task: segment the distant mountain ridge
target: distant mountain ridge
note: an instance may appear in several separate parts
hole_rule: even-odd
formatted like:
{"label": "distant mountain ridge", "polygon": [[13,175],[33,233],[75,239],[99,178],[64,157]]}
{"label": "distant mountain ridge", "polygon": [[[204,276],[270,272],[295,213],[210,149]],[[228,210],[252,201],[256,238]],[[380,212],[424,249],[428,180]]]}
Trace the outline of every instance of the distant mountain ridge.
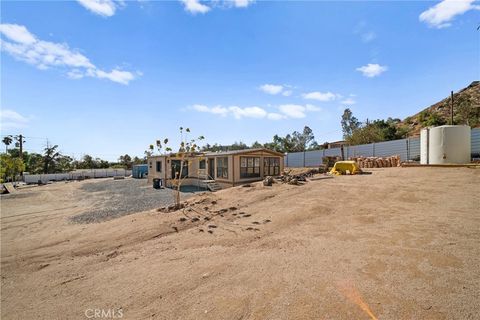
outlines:
{"label": "distant mountain ridge", "polygon": [[[473,81],[471,84],[455,93],[454,94],[454,124],[466,124],[472,127],[480,127],[480,81]],[[428,107],[414,115],[406,118],[397,125],[400,127],[404,127],[408,128],[409,136],[418,135],[421,129],[425,127],[441,125],[446,124],[450,124],[450,118],[451,98],[449,96],[444,99]]]}

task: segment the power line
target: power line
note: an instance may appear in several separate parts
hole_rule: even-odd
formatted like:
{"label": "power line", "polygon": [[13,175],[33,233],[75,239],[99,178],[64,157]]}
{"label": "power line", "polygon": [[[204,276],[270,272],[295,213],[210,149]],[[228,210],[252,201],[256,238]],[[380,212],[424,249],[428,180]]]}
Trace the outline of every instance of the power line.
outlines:
{"label": "power line", "polygon": [[[33,139],[39,139],[46,140],[49,138],[43,137],[37,137],[27,136],[23,136],[24,138]],[[1,137],[5,137],[9,136],[11,137],[15,135],[1,135]]]}

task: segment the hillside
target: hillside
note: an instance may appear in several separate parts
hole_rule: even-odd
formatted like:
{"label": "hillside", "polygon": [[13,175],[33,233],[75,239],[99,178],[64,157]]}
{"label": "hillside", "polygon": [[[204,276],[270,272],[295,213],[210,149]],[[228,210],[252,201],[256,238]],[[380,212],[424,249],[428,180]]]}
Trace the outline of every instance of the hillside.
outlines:
{"label": "hillside", "polygon": [[[472,127],[480,127],[480,81],[473,81],[470,85],[454,93],[454,124],[466,124]],[[450,123],[450,95],[444,99],[428,107],[416,114],[405,119],[399,123],[399,127],[403,127],[408,129],[410,135],[417,135],[423,127],[442,125]]]}

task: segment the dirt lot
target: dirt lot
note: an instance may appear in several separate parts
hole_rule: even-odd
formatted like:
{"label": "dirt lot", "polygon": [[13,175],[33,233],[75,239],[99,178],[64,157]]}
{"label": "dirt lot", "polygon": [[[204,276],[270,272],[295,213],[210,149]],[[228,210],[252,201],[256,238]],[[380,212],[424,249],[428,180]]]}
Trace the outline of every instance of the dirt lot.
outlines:
{"label": "dirt lot", "polygon": [[272,188],[256,184],[251,188],[238,187],[206,195],[197,195],[187,201],[197,203],[184,212],[165,214],[153,210],[121,217],[106,222],[85,224],[73,223],[70,218],[91,210],[93,198],[85,195],[84,183],[56,184],[20,192],[15,197],[1,197],[1,319],[84,319],[101,309],[126,319],[375,319],[480,319],[480,170],[464,168],[389,168],[373,170],[373,175],[336,177],[332,179],[312,181],[302,186],[275,184]]}

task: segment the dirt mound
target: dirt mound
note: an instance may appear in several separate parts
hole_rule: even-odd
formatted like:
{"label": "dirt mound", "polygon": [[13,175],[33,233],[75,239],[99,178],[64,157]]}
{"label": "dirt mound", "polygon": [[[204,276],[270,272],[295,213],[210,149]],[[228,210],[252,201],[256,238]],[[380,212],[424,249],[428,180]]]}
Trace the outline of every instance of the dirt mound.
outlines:
{"label": "dirt mound", "polygon": [[87,211],[93,200],[106,196],[105,191],[89,192],[80,187],[88,182],[50,185],[29,190],[36,196],[21,199],[2,197],[1,206],[2,238],[1,244],[2,284],[1,319],[82,319],[88,309],[122,310],[124,319],[328,319],[367,319],[366,308],[379,319],[470,319],[479,309],[478,294],[480,290],[478,197],[477,193],[480,171],[466,168],[390,168],[372,169],[373,175],[345,176],[311,181],[300,187],[283,183],[273,183],[271,187],[255,181],[250,187],[235,187],[189,198],[184,209],[169,214],[152,210],[93,224],[72,224],[68,217]]}

